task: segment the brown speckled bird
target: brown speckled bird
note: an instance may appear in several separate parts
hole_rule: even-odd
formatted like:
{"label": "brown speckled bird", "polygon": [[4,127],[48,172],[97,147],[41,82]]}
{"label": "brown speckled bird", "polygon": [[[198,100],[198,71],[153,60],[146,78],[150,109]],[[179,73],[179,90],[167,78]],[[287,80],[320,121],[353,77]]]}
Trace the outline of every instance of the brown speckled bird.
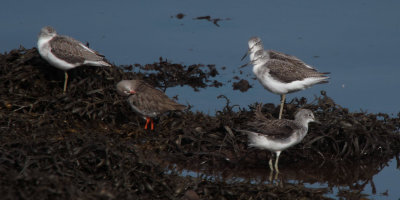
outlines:
{"label": "brown speckled bird", "polygon": [[154,130],[154,123],[152,118],[156,117],[159,115],[168,111],[173,111],[177,110],[181,111],[185,109],[186,106],[179,104],[172,100],[165,94],[162,91],[158,90],[141,80],[121,80],[117,85],[117,92],[121,95],[128,96],[128,101],[131,106],[135,112],[142,116],[146,119],[146,124],[144,129],[148,129],[148,125],[151,121],[151,130]]}

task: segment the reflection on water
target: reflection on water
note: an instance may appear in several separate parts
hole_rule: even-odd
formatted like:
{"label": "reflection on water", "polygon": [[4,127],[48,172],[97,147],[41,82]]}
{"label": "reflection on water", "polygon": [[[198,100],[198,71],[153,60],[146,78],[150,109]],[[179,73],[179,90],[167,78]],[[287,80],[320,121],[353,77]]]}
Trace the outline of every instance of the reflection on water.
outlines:
{"label": "reflection on water", "polygon": [[166,166],[166,174],[177,174],[184,177],[190,177],[202,180],[207,180],[217,182],[224,182],[230,184],[244,183],[249,184],[264,184],[285,187],[285,184],[299,184],[309,188],[316,188],[325,191],[325,196],[334,198],[337,197],[343,197],[347,199],[358,199],[362,197],[374,198],[391,197],[397,197],[400,193],[394,188],[397,186],[392,186],[392,190],[386,189],[380,185],[376,185],[376,180],[381,178],[377,174],[383,170],[388,170],[388,164],[392,161],[394,166],[395,159],[391,160],[380,160],[358,161],[351,163],[346,163],[326,162],[321,165],[304,161],[300,161],[295,163],[286,163],[282,167],[278,176],[271,180],[271,173],[267,162],[263,162],[251,163],[244,161],[236,163],[230,163],[225,161],[208,163],[203,162],[196,165],[192,162],[173,161],[172,158],[171,162],[161,161],[163,166]]}

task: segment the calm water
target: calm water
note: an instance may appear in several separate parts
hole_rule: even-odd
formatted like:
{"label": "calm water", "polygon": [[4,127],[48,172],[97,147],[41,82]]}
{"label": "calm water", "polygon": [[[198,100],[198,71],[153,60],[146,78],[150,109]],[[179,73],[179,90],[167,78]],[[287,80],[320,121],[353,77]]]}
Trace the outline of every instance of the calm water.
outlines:
{"label": "calm water", "polygon": [[[166,173],[174,173],[183,176],[189,176],[194,178],[218,181],[219,182],[224,181],[228,183],[268,184],[283,183],[285,186],[287,183],[298,184],[302,184],[306,187],[311,188],[323,188],[328,189],[328,192],[324,195],[331,198],[337,198],[338,191],[353,191],[356,193],[367,194],[369,199],[399,199],[400,195],[398,189],[398,182],[388,183],[387,182],[395,177],[400,177],[400,171],[396,167],[397,163],[396,159],[392,159],[384,169],[380,171],[378,175],[371,177],[369,175],[365,176],[360,173],[360,167],[355,165],[355,169],[347,168],[346,173],[354,173],[365,179],[360,180],[349,185],[337,182],[338,177],[343,177],[342,173],[337,177],[333,176],[321,178],[322,179],[332,179],[333,183],[326,180],[322,181],[317,178],[322,176],[319,171],[324,171],[324,167],[313,169],[301,168],[305,165],[295,166],[282,166],[291,169],[286,169],[278,175],[278,180],[270,181],[270,171],[266,161],[264,161],[265,165],[260,165],[258,169],[253,167],[250,171],[239,167],[239,169],[232,169],[228,167],[224,168],[217,164],[216,168],[214,167],[201,167],[197,163],[190,167],[183,167],[178,164],[166,165]],[[368,167],[374,167],[371,165],[363,166],[361,171],[369,171]],[[297,179],[289,178],[295,174],[296,174]],[[373,187],[375,187],[375,192],[373,192]],[[303,171],[297,174],[298,171]]]}
{"label": "calm water", "polygon": [[[307,90],[288,95],[288,99],[304,96],[311,99],[322,89],[339,104],[354,111],[365,110],[371,112],[383,112],[397,114],[400,110],[399,76],[400,70],[398,59],[400,48],[400,1],[320,1],[316,0],[304,1],[217,1],[182,1],[178,0],[160,1],[119,1],[115,3],[108,1],[42,1],[5,0],[0,4],[0,51],[5,52],[23,45],[26,49],[36,46],[37,36],[42,26],[51,25],[61,34],[68,35],[84,42],[89,42],[91,47],[106,55],[107,59],[118,65],[138,63],[143,64],[156,62],[160,56],[174,62],[186,64],[215,64],[219,68],[226,66],[227,70],[219,70],[221,82],[226,82],[237,74],[237,67],[248,61],[241,62],[240,59],[247,49],[247,40],[252,36],[260,36],[266,49],[273,49],[294,55],[323,72],[331,72],[331,80],[329,84],[315,86]],[[257,81],[251,80],[253,88],[245,93],[231,90],[231,82],[224,87],[195,93],[189,88],[174,88],[167,91],[169,95],[179,94],[180,102],[184,103],[189,102],[197,109],[212,114],[226,103],[215,98],[220,94],[224,94],[231,99],[232,103],[245,106],[256,101],[279,103],[279,97],[264,90]],[[394,168],[389,174],[396,175],[383,179],[377,177],[374,183],[388,189],[390,185],[400,185],[399,170]],[[224,20],[219,22],[220,28],[205,20],[194,20],[193,18],[206,15]],[[253,75],[249,66],[240,76],[249,80]],[[400,191],[389,191],[390,197],[400,197]],[[174,18],[179,12],[185,14],[183,19]]]}

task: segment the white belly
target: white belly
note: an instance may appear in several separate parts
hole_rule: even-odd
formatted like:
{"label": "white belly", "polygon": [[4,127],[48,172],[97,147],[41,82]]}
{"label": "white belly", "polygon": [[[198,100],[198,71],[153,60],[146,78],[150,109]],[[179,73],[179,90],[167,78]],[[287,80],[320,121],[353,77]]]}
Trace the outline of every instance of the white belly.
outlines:
{"label": "white belly", "polygon": [[268,70],[262,69],[261,70],[261,66],[255,66],[253,67],[253,71],[259,81],[263,86],[265,88],[271,92],[277,94],[285,94],[298,91],[303,90],[319,82],[325,78],[317,77],[312,77],[304,79],[299,81],[295,81],[288,83],[281,82],[275,79],[270,75]]}
{"label": "white belly", "polygon": [[249,146],[261,149],[267,149],[267,150],[276,152],[277,151],[282,151],[296,144],[297,141],[293,138],[289,138],[285,140],[281,141],[274,140],[270,140],[263,136],[255,133],[251,133],[251,135],[249,135]]}

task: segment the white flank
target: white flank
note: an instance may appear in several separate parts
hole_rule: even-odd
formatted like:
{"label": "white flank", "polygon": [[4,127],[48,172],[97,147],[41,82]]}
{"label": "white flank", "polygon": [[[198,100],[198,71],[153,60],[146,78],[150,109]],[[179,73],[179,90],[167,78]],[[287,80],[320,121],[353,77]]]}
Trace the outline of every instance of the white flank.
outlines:
{"label": "white flank", "polygon": [[273,140],[271,140],[264,136],[253,132],[248,131],[249,139],[249,146],[261,149],[266,149],[272,151],[281,151],[286,149],[299,142],[294,136],[295,134],[291,136],[286,140],[279,141]]}
{"label": "white flank", "polygon": [[281,82],[275,79],[269,74],[269,69],[265,70],[265,63],[260,61],[260,63],[255,64],[253,68],[253,72],[256,76],[259,81],[263,86],[265,88],[271,92],[277,94],[286,94],[288,93],[306,89],[324,80],[328,79],[328,77],[314,77],[306,78],[300,81],[295,81],[288,83]]}
{"label": "white flank", "polygon": [[52,65],[62,70],[66,71],[75,67],[79,65],[77,64],[72,64],[58,58],[51,52],[51,48],[49,42],[54,36],[52,37],[40,37],[38,40],[38,49],[41,56]]}

